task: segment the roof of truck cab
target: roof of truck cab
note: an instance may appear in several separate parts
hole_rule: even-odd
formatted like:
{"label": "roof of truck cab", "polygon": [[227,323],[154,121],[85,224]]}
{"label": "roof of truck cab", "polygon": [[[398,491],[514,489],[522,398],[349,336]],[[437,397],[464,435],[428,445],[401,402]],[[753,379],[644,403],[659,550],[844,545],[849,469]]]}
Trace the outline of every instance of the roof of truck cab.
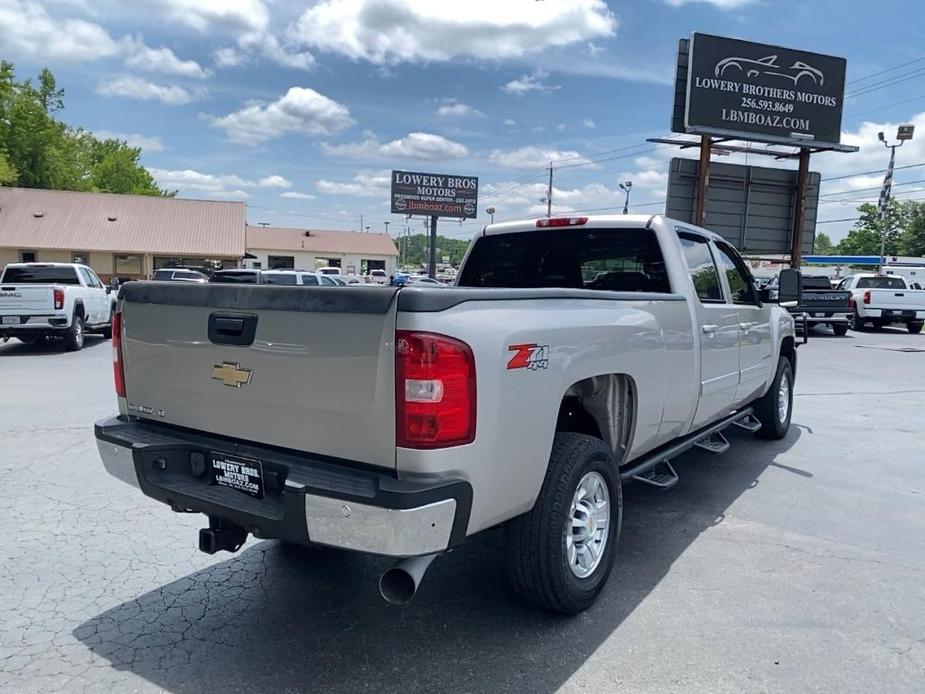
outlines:
{"label": "roof of truck cab", "polygon": [[537,227],[537,223],[547,217],[539,217],[501,222],[487,225],[483,228],[482,235],[491,235],[511,233],[517,233],[553,229],[634,229],[643,228],[656,223],[660,223],[701,234],[714,240],[722,241],[723,237],[707,229],[662,215],[640,214],[582,215],[578,213],[565,212],[560,214],[554,214],[551,218],[573,218],[577,217],[587,219],[585,223],[559,227]]}

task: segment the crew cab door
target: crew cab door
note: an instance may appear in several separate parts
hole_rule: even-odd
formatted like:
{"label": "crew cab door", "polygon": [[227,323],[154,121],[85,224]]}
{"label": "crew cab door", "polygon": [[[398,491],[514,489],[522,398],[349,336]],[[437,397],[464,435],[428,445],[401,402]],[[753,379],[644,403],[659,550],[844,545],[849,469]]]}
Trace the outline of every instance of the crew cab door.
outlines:
{"label": "crew cab door", "polygon": [[85,267],[78,267],[78,271],[86,287],[83,298],[88,323],[95,324],[108,322],[109,301],[102,283],[92,271]]}
{"label": "crew cab door", "polygon": [[724,276],[727,299],[734,305],[738,317],[739,339],[739,381],[734,401],[736,406],[746,403],[760,395],[771,376],[770,372],[772,360],[771,310],[769,306],[762,306],[755,289],[751,273],[736,251],[730,245],[720,242],[714,242],[717,260]]}
{"label": "crew cab door", "polygon": [[700,396],[692,426],[695,430],[730,412],[736,397],[739,381],[739,318],[736,305],[726,302],[719,273],[711,251],[708,239],[695,233],[679,232],[679,239],[692,281],[695,318],[694,331],[699,336],[701,357],[700,380]]}

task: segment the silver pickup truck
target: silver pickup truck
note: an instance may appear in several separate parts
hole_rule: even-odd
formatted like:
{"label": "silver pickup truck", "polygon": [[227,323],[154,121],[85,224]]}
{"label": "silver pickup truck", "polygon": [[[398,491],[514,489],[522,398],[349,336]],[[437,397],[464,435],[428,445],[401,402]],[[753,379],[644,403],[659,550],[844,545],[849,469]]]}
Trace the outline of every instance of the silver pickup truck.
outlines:
{"label": "silver pickup truck", "polygon": [[[760,301],[747,267],[732,247],[709,231],[657,216],[604,216],[542,219],[489,225],[473,239],[454,288],[341,288],[135,282],[122,287],[113,333],[119,416],[96,423],[99,452],[107,471],[179,512],[200,512],[210,517],[198,540],[203,551],[237,550],[249,535],[405,558],[380,577],[380,590],[391,603],[408,602],[432,559],[485,529],[505,524],[510,581],[525,599],[552,610],[573,614],[589,606],[603,587],[615,560],[622,515],[621,484],[635,480],[667,488],[678,479],[668,460],[694,445],[719,453],[729,446],[720,431],[735,424],[772,439],[786,435],[790,422],[796,355],[793,320],[786,309]],[[798,272],[786,271],[780,289],[781,302],[798,300]]]}

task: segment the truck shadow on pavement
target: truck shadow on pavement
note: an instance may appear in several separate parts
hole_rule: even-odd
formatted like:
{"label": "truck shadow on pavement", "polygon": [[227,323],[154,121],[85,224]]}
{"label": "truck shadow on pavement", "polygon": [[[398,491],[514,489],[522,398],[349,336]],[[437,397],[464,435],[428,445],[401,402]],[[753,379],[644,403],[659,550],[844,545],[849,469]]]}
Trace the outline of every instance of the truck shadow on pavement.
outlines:
{"label": "truck shadow on pavement", "polygon": [[[0,357],[29,356],[36,356],[58,354],[65,352],[64,341],[60,339],[50,339],[34,344],[26,344],[12,337],[8,343],[0,342]],[[110,343],[110,339],[94,334],[86,334],[84,343],[83,350],[91,350]]]}
{"label": "truck shadow on pavement", "polygon": [[162,688],[180,694],[238,691],[336,692],[483,691],[554,692],[610,637],[671,569],[673,564],[703,531],[724,522],[729,506],[745,492],[757,486],[768,465],[794,474],[795,483],[805,483],[810,472],[775,464],[775,457],[793,446],[804,432],[794,425],[786,439],[778,442],[756,441],[742,431],[728,434],[734,448],[721,457],[694,450],[675,461],[682,482],[666,493],[637,483],[625,488],[624,525],[615,571],[596,605],[582,615],[569,619],[533,609],[515,599],[505,576],[503,532],[487,531],[433,564],[412,604],[405,608],[390,607],[378,596],[377,579],[391,561],[333,550],[297,548],[270,541],[253,545],[233,558],[211,566],[102,613],[77,627],[73,634],[94,653]]}

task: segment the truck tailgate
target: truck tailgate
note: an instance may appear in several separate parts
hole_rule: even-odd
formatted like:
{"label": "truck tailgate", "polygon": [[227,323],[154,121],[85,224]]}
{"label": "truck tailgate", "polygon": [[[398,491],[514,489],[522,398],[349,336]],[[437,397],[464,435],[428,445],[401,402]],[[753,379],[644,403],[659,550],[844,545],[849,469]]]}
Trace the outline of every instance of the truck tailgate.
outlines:
{"label": "truck tailgate", "polygon": [[871,296],[869,307],[873,309],[883,309],[903,311],[920,311],[925,310],[925,290],[897,289],[869,289]]}
{"label": "truck tailgate", "polygon": [[[123,353],[128,413],[141,418],[255,442],[391,468],[395,466],[394,377],[395,288],[309,287],[134,282],[124,285],[120,297],[123,316]],[[248,329],[253,331],[249,344],[228,344],[235,341],[248,342]],[[233,334],[241,326],[243,338]]]}
{"label": "truck tailgate", "polygon": [[45,285],[32,286],[26,285],[1,285],[0,290],[0,313],[7,315],[22,315],[49,314],[53,313],[53,287]]}

